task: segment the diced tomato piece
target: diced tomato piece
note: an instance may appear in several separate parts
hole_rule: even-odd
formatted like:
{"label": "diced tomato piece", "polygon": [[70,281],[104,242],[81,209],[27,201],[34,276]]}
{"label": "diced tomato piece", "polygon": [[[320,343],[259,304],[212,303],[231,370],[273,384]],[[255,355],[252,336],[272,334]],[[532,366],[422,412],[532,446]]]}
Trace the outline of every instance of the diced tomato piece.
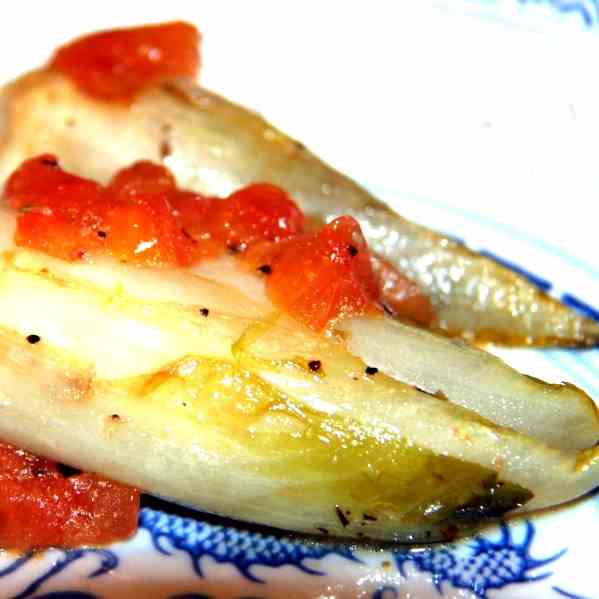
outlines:
{"label": "diced tomato piece", "polygon": [[222,201],[214,198],[208,198],[196,193],[177,190],[177,192],[171,195],[170,202],[173,209],[173,213],[185,230],[191,234],[195,234],[201,235],[207,227],[207,224],[213,214],[216,203]]}
{"label": "diced tomato piece", "polygon": [[303,231],[304,219],[303,214],[286,192],[277,186],[265,183],[255,183],[247,186],[235,192],[223,201],[214,205],[214,215],[210,227],[212,235],[220,240],[228,247],[243,251],[256,242],[264,240],[279,241],[293,236]]}
{"label": "diced tomato piece", "polygon": [[58,49],[51,62],[52,66],[67,76],[84,92],[102,100],[128,103],[147,86],[176,77],[195,77],[199,67],[199,47],[200,35],[196,28],[183,21],[164,24],[106,31],[84,36]]}
{"label": "diced tomato piece", "polygon": [[15,235],[15,242],[18,246],[31,248],[59,258],[71,261],[79,259],[87,252],[100,245],[101,240],[91,231],[82,228],[79,222],[70,222],[59,216],[52,214],[48,215],[33,212],[21,215],[17,221],[17,227]]}
{"label": "diced tomato piece", "polygon": [[185,238],[181,229],[171,211],[168,203],[164,198],[148,196],[144,199],[139,198],[136,203],[116,202],[106,213],[103,219],[103,229],[106,235],[108,252],[120,261],[146,265],[162,266],[169,265],[184,265],[188,263],[185,245],[193,244],[192,240]]}
{"label": "diced tomato piece", "polygon": [[[266,278],[267,292],[274,304],[315,330],[322,330],[332,321],[343,317],[380,311],[377,305],[379,290],[375,275],[370,266],[370,255],[358,224],[352,217],[344,216],[337,219],[324,227],[319,233],[305,235],[281,244],[271,252],[270,273]],[[265,259],[268,252],[263,252],[260,258]],[[257,250],[251,259],[256,259]]]}
{"label": "diced tomato piece", "polygon": [[139,508],[139,491],[90,473],[67,476],[61,474],[55,462],[34,455],[0,442],[0,546],[4,549],[30,550],[56,546],[65,548],[86,545],[99,545],[127,538],[136,531]]}
{"label": "diced tomato piece", "polygon": [[18,245],[33,248],[64,259],[73,260],[81,257],[85,252],[100,246],[99,241],[95,233],[99,220],[94,208],[104,195],[101,185],[65,172],[59,167],[56,158],[51,155],[43,155],[24,162],[11,176],[6,183],[4,194],[9,203],[19,211],[15,240]]}
{"label": "diced tomato piece", "polygon": [[178,191],[170,196],[170,202],[174,215],[182,230],[184,235],[193,241],[189,263],[200,260],[215,257],[223,253],[226,248],[220,239],[212,234],[215,206],[223,201],[213,198],[207,198],[199,194],[177,190]]}
{"label": "diced tomato piece", "polygon": [[[191,218],[192,208],[188,204],[185,192],[177,191],[175,178],[164,166],[145,161],[140,161],[120,171],[114,176],[107,189],[116,202],[105,218],[106,233],[110,235],[109,249],[112,254],[123,261],[152,265],[188,265],[200,258],[211,254],[201,247],[185,230],[180,208],[185,207],[185,216]],[[196,218],[205,212],[204,207],[199,198],[194,204]]]}
{"label": "diced tomato piece", "polygon": [[122,169],[115,174],[108,186],[108,190],[114,194],[118,199],[130,200],[134,200],[139,197],[144,197],[150,195],[170,194],[176,190],[176,182],[174,177],[168,169],[161,165],[156,164],[149,161],[138,161],[132,165]]}
{"label": "diced tomato piece", "polygon": [[94,182],[63,171],[59,166],[57,158],[49,153],[24,161],[17,170],[12,173],[5,185],[4,194],[11,206],[23,212],[36,208],[45,208],[45,214],[52,213],[71,220],[78,218],[89,206],[97,202],[103,194],[102,186]]}

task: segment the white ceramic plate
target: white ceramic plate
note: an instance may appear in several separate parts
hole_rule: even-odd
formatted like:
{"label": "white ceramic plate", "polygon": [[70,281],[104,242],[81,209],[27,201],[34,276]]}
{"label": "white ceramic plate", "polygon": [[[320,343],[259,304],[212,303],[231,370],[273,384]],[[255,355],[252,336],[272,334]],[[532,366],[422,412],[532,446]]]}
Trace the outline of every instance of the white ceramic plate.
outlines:
{"label": "white ceramic plate", "polygon": [[[451,233],[532,274],[551,293],[597,317],[599,304],[599,265],[596,261],[596,220],[592,211],[599,189],[599,173],[596,162],[599,127],[596,59],[599,48],[599,3],[595,0],[494,0],[374,2],[202,2],[200,7],[181,1],[143,5],[106,0],[102,3],[20,2],[5,13],[1,25],[0,79],[5,80],[43,61],[57,43],[85,31],[122,24],[183,18],[196,22],[205,36],[203,84],[259,110],[336,166],[361,181],[406,216]],[[133,540],[99,550],[53,551],[34,557],[0,557],[0,596],[87,599],[100,597],[187,598],[415,598],[599,598],[595,546],[599,533],[599,497],[590,497],[552,513],[485,530],[477,537],[447,546],[369,550],[355,547],[314,544],[237,529],[210,519],[184,519],[148,509],[142,512],[140,532]],[[502,350],[500,355],[523,371],[552,380],[570,380],[599,399],[599,352]]]}

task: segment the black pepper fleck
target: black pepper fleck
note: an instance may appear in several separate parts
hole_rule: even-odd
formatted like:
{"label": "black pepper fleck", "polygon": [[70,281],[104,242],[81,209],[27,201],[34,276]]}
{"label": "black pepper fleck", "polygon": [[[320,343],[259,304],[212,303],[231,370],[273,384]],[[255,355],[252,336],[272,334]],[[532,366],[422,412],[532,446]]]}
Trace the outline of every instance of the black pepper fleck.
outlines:
{"label": "black pepper fleck", "polygon": [[311,360],[308,364],[309,369],[313,372],[318,372],[321,368],[321,361],[319,360]]}
{"label": "black pepper fleck", "polygon": [[348,526],[350,522],[346,516],[343,512],[341,508],[337,505],[336,507],[335,505],[336,514],[339,520],[339,521],[344,528]]}
{"label": "black pepper fleck", "polygon": [[369,521],[376,521],[378,520],[376,516],[371,515],[367,513],[364,513],[363,515],[363,519]]}
{"label": "black pepper fleck", "polygon": [[101,230],[97,231],[98,238],[99,237],[105,239],[107,237],[107,233],[104,231]]}
{"label": "black pepper fleck", "polygon": [[329,533],[328,529],[327,529],[323,527],[316,527],[316,529],[320,532],[325,535],[328,535]]}
{"label": "black pepper fleck", "polygon": [[112,419],[110,420],[117,422],[115,421],[120,421],[120,417],[119,415],[115,413],[116,414],[112,414],[110,418]]}
{"label": "black pepper fleck", "polygon": [[230,243],[228,245],[227,243],[227,248],[231,253],[236,254],[240,252],[241,250],[240,246],[236,244]]}
{"label": "black pepper fleck", "polygon": [[355,257],[358,253],[358,249],[354,246],[353,245],[349,245],[348,250],[351,257]]}
{"label": "black pepper fleck", "polygon": [[208,317],[209,313],[209,309],[204,307],[199,310],[201,315],[204,317]]}
{"label": "black pepper fleck", "polygon": [[31,344],[35,344],[41,341],[41,337],[35,334],[31,334],[26,337],[27,341]]}
{"label": "black pepper fleck", "polygon": [[63,477],[67,478],[71,476],[75,476],[82,473],[82,471],[78,469],[62,463],[58,463],[57,468],[59,472]]}
{"label": "black pepper fleck", "polygon": [[395,316],[395,312],[388,306],[384,303],[381,303],[382,307],[385,313],[391,316]]}
{"label": "black pepper fleck", "polygon": [[374,375],[378,372],[378,368],[369,366],[367,366],[365,370],[365,373],[368,375]]}
{"label": "black pepper fleck", "polygon": [[46,157],[41,160],[42,165],[54,168],[58,167],[58,161],[55,159],[50,157]]}
{"label": "black pepper fleck", "polygon": [[268,275],[272,273],[272,269],[270,265],[269,265],[266,264],[261,266],[257,269],[261,272],[266,275]]}

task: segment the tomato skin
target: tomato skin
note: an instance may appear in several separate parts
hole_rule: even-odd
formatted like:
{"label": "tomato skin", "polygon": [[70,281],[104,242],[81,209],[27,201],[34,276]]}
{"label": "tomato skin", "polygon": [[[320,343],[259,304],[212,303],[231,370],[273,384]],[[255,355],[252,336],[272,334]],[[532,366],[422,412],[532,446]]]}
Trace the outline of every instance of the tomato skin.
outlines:
{"label": "tomato skin", "polygon": [[0,442],[0,548],[25,551],[53,546],[68,548],[84,545],[100,545],[130,537],[136,531],[139,508],[139,491],[90,473],[65,476],[61,474],[55,462],[34,455]]}
{"label": "tomato skin", "polygon": [[200,35],[196,28],[185,22],[174,22],[163,24],[105,31],[84,36],[58,49],[51,60],[51,66],[70,78],[82,91],[98,99],[113,102],[130,103],[144,88],[168,79],[178,77],[195,77],[199,67],[199,47]]}

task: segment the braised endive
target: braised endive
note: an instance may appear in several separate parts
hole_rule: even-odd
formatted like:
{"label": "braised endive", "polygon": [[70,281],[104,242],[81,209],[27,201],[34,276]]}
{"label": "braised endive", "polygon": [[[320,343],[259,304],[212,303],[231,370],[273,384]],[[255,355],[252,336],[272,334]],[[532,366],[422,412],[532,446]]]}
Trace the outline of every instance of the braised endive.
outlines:
{"label": "braised endive", "polygon": [[[599,483],[598,415],[590,399],[572,386],[552,386],[523,377],[491,357],[454,344],[434,334],[403,327],[383,316],[348,320],[330,335],[316,334],[273,308],[262,291],[260,279],[245,272],[235,277],[236,264],[228,258],[190,270],[129,267],[106,259],[68,262],[11,246],[14,214],[2,214],[4,253],[0,270],[0,380],[2,384],[0,438],[40,454],[132,484],[146,490],[218,514],[296,531],[403,541],[443,539],[459,527],[517,509],[530,510],[556,505],[584,494]],[[447,371],[432,370],[426,385],[436,396],[411,385],[437,359],[447,363]],[[486,380],[466,376],[460,365],[473,365],[488,370]],[[412,374],[402,371],[406,349],[417,348]],[[395,349],[382,358],[376,347],[391,347]],[[33,345],[26,338],[33,333],[42,340]],[[374,374],[372,359],[382,369]]]}
{"label": "braised endive", "polygon": [[[263,232],[243,244],[226,237],[245,210],[231,195],[222,202],[178,190],[169,172],[147,162],[116,175],[107,187],[63,173],[56,157],[46,154],[29,161],[5,185],[6,204],[0,211],[0,440],[215,514],[301,532],[396,541],[444,540],[489,518],[564,504],[599,485],[599,412],[587,394],[570,385],[551,385],[516,372],[492,356],[463,342],[404,324],[383,313],[384,295],[357,224],[347,216],[327,225],[318,233],[304,229],[304,218],[284,191],[254,184],[244,191],[255,209],[249,223]],[[24,159],[45,151],[59,153],[63,167],[105,183],[116,169],[144,158],[166,163],[183,187],[222,197],[249,181],[266,180],[284,187],[311,218],[310,228],[347,213],[359,220],[380,265],[383,257],[411,276],[431,298],[442,330],[474,338],[514,343],[585,345],[597,343],[599,327],[546,296],[519,276],[443,237],[404,220],[259,117],[184,80],[130,88],[136,78],[115,82],[113,70],[98,60],[97,38],[68,64],[89,83],[88,70],[79,57],[99,64],[102,83],[125,85],[127,103],[95,101],[50,67],[25,76],[0,93],[0,182]],[[101,34],[100,58],[123,54],[123,38],[146,49],[164,27]],[[194,28],[185,25],[190,45],[178,57],[191,68],[197,63]],[[157,41],[177,48],[179,25],[166,27],[171,33]],[[305,298],[308,287],[308,317],[284,296]],[[270,261],[249,265],[253,250]],[[215,254],[201,244],[220,244]]]}
{"label": "braised endive", "polygon": [[341,214],[353,215],[360,223],[371,248],[417,282],[432,301],[438,316],[437,326],[450,334],[462,335],[471,340],[534,345],[595,345],[599,338],[599,326],[546,295],[520,275],[468,249],[453,240],[400,217],[349,178],[327,166],[300,143],[290,139],[259,116],[184,79],[150,87],[129,105],[100,101],[82,93],[60,73],[48,68],[30,73],[5,87],[0,96],[0,182],[25,158],[47,151],[59,155],[65,169],[105,182],[114,171],[139,159],[162,161],[175,175],[180,186],[212,195],[225,196],[241,186],[258,180],[278,184],[291,194],[305,213],[317,221],[328,221]]}

